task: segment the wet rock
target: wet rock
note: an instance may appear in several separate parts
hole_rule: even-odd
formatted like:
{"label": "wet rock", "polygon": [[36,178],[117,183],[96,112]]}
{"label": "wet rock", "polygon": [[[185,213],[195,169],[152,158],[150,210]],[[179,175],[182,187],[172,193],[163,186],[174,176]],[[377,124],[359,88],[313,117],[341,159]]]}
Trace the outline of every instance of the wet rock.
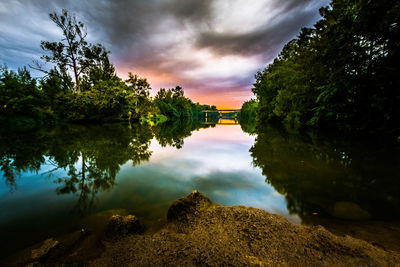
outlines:
{"label": "wet rock", "polygon": [[140,233],[143,231],[143,227],[139,220],[136,216],[132,215],[123,216],[119,215],[113,215],[110,219],[107,226],[106,231],[106,235],[107,237],[111,237],[115,235],[119,236],[121,235],[125,235],[131,233]]}
{"label": "wet rock", "polygon": [[366,211],[362,209],[359,205],[353,202],[341,201],[335,203],[333,209],[333,213],[332,215],[337,218],[349,220],[366,220],[370,219],[370,214]]}
{"label": "wet rock", "polygon": [[200,193],[195,189],[191,194],[185,197],[179,199],[172,203],[172,204],[168,210],[167,217],[168,222],[176,221],[185,222],[192,216],[197,214],[200,210],[208,207],[212,205],[212,202],[206,197]]}
{"label": "wet rock", "polygon": [[34,260],[38,260],[43,258],[47,256],[51,250],[60,244],[60,242],[52,238],[48,238],[50,239],[45,240],[41,246],[37,249],[32,250],[32,259]]}

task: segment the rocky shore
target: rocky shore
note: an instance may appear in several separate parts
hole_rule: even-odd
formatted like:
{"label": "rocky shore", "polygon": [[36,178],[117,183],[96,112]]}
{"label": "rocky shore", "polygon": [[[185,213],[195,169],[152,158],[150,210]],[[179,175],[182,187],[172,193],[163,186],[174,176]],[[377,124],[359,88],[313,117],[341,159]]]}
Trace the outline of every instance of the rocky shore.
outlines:
{"label": "rocky shore", "polygon": [[179,266],[207,265],[214,266],[228,265],[241,266],[400,266],[400,255],[397,251],[384,250],[365,241],[348,236],[337,236],[320,226],[309,227],[294,225],[279,215],[271,214],[263,210],[241,206],[228,207],[214,204],[199,192],[195,191],[189,195],[176,201],[170,206],[167,216],[167,224],[156,232],[146,232],[139,220],[133,215],[123,216],[113,215],[102,232],[92,232],[87,228],[60,238],[47,240],[23,251],[7,259],[2,265],[15,266],[54,266],[61,265],[82,266],[158,266],[162,265]]}

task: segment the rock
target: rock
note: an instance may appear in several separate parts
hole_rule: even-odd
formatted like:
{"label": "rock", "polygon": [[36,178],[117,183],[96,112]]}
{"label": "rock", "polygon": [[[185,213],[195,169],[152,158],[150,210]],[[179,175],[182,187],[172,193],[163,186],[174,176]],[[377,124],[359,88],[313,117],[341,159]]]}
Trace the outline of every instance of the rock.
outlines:
{"label": "rock", "polygon": [[107,226],[106,230],[106,234],[109,238],[115,235],[125,235],[131,233],[140,233],[143,231],[143,227],[137,217],[133,215],[122,216],[120,215],[113,215],[110,219]]}
{"label": "rock", "polygon": [[212,202],[206,197],[200,193],[195,189],[191,194],[187,196],[174,201],[168,210],[167,219],[169,222],[176,221],[186,222],[190,217],[197,214],[200,209],[206,208],[212,205]]}
{"label": "rock", "polygon": [[228,207],[211,203],[209,199],[195,190],[189,195],[174,202],[168,212],[168,223],[157,232],[140,235],[130,235],[125,238],[106,244],[106,250],[99,258],[91,262],[91,266],[164,266],[168,265],[181,266],[399,266],[400,256],[397,252],[383,250],[364,241],[347,236],[336,236],[320,226],[310,227],[292,224],[280,215],[274,215],[262,210],[249,207],[239,206]]}
{"label": "rock", "polygon": [[[228,207],[211,203],[209,199],[195,190],[189,195],[174,202],[168,212],[168,218],[170,222],[157,232],[140,235],[135,234],[125,235],[134,232],[142,232],[142,228],[138,219],[131,215],[125,216],[117,215],[111,216],[107,228],[112,240],[100,240],[105,247],[101,253],[90,256],[90,247],[96,244],[86,239],[80,244],[74,245],[62,250],[68,243],[63,239],[59,239],[62,244],[53,250],[55,240],[47,240],[36,253],[40,255],[46,255],[46,248],[50,248],[47,256],[35,261],[33,266],[42,264],[46,266],[164,266],[173,264],[175,266],[399,266],[400,254],[396,251],[386,250],[372,245],[365,241],[347,236],[336,236],[320,226],[311,227],[292,224],[280,215],[275,215],[259,209],[241,206]],[[351,207],[350,211],[356,209],[353,204],[339,203],[336,208]],[[23,260],[23,264],[15,264],[10,266],[26,266],[27,261]],[[34,261],[29,254],[29,262]]]}
{"label": "rock", "polygon": [[50,239],[45,240],[41,246],[40,248],[32,250],[32,259],[34,260],[38,260],[43,258],[46,257],[53,248],[60,244],[60,242],[52,238],[48,238]]}
{"label": "rock", "polygon": [[370,214],[366,211],[362,209],[359,205],[353,202],[341,201],[335,203],[333,209],[333,216],[338,218],[350,220],[366,220],[370,219]]}

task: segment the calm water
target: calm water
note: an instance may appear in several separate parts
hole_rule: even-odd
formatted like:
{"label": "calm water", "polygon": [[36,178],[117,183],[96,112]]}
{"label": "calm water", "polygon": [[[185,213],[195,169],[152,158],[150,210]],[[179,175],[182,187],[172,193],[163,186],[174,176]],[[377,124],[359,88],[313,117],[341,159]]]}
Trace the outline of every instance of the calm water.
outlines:
{"label": "calm water", "polygon": [[289,135],[272,128],[263,129],[256,135],[250,135],[242,131],[241,125],[211,125],[198,126],[187,123],[155,126],[136,126],[114,125],[92,126],[72,125],[39,130],[15,131],[2,130],[0,140],[0,231],[2,251],[1,256],[49,237],[67,233],[84,226],[91,220],[100,219],[101,214],[122,213],[132,213],[140,217],[148,227],[156,227],[164,222],[168,206],[176,199],[186,195],[196,189],[208,196],[213,202],[228,205],[243,205],[257,207],[273,213],[278,213],[295,223],[310,223],[315,217],[336,218],[351,220],[391,220],[400,218],[400,207],[399,146],[358,143],[342,143],[332,140],[327,141],[311,136]]}

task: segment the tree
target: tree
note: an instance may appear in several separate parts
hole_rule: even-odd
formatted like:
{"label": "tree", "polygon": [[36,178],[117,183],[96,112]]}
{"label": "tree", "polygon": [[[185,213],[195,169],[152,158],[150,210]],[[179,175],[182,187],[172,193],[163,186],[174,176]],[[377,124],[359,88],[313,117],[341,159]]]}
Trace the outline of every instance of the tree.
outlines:
{"label": "tree", "polygon": [[[400,1],[387,0],[377,1],[361,0],[357,1],[341,0],[332,0],[330,7],[320,8],[322,19],[315,24],[313,28],[303,28],[297,38],[289,42],[272,64],[262,71],[257,73],[253,91],[259,101],[258,110],[260,122],[267,120],[276,120],[290,127],[311,126],[320,129],[337,129],[352,132],[385,132],[397,134],[400,130],[397,122],[400,112],[398,105],[400,98],[399,86],[400,54],[400,29]],[[375,18],[372,22],[371,17]]]}
{"label": "tree", "polygon": [[[85,40],[87,33],[83,23],[77,20],[74,15],[70,15],[66,9],[63,9],[61,15],[54,12],[49,14],[51,20],[62,30],[63,38],[60,42],[41,41],[41,48],[45,51],[50,52],[50,55],[43,55],[41,58],[48,62],[54,63],[58,68],[58,74],[65,75],[69,70],[73,72],[75,83],[75,89],[77,93],[81,92],[80,80],[79,79],[82,74],[92,65],[92,59],[87,57],[88,55],[92,55],[91,50],[96,47],[90,46]],[[35,69],[43,70],[39,64],[35,64],[38,66]]]}
{"label": "tree", "polygon": [[258,104],[259,104],[257,100],[251,99],[251,100],[244,102],[241,108],[240,115],[240,124],[243,130],[248,133],[252,134],[255,133],[256,124],[257,118],[257,112]]}
{"label": "tree", "polygon": [[149,92],[151,89],[151,87],[146,78],[142,78],[135,74],[134,76],[130,71],[128,75],[129,76],[127,80],[125,81],[128,85],[129,89],[138,97],[142,97],[145,98],[149,97]]}
{"label": "tree", "polygon": [[82,80],[81,87],[82,90],[88,90],[102,81],[106,81],[110,84],[119,85],[122,81],[116,74],[114,65],[110,61],[108,55],[111,53],[105,47],[100,44],[94,45],[90,44],[89,46],[85,48],[85,55],[86,61],[83,62],[87,68]]}
{"label": "tree", "polygon": [[127,100],[130,106],[134,112],[133,119],[137,120],[143,115],[144,115],[151,110],[151,100],[149,96],[150,94],[151,87],[146,78],[142,78],[135,74],[135,75],[129,72],[129,77],[125,82],[127,85]]}
{"label": "tree", "polygon": [[171,89],[174,98],[179,98],[184,96],[184,92],[182,87],[180,86],[176,86],[176,87]]}
{"label": "tree", "polygon": [[26,67],[18,68],[17,72],[10,70],[5,66],[0,66],[0,115],[3,115],[7,117],[16,116],[23,116],[25,115],[35,117],[39,114],[43,103],[42,102],[41,93],[36,84],[36,80],[32,78]]}

